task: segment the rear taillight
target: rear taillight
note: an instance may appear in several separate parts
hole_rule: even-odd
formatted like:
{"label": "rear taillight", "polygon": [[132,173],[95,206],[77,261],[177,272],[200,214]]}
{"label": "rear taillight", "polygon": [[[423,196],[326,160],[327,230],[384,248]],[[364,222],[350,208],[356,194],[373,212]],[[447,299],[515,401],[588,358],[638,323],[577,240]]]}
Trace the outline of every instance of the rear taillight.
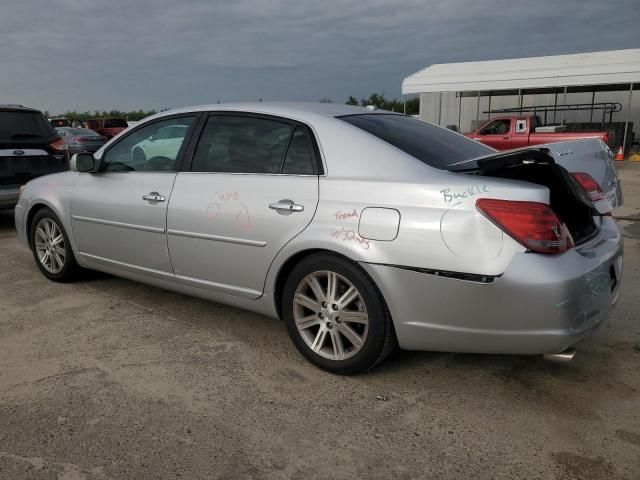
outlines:
{"label": "rear taillight", "polygon": [[68,150],[68,145],[61,139],[59,139],[52,142],[48,145],[55,150],[59,151],[63,151]]}
{"label": "rear taillight", "polygon": [[556,215],[548,205],[537,202],[502,200],[484,198],[476,200],[476,208],[484,215],[512,238],[530,250],[541,253],[561,253],[573,247],[574,243],[571,235],[566,226]]}
{"label": "rear taillight", "polygon": [[596,181],[588,173],[580,172],[575,172],[571,175],[585,191],[588,199],[592,202],[596,202],[605,198],[604,192]]}

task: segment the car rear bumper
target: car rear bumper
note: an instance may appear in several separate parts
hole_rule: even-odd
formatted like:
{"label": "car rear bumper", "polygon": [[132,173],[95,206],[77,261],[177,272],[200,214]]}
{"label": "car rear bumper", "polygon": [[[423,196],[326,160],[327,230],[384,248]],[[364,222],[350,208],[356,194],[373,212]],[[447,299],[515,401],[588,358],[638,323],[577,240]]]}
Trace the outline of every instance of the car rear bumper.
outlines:
{"label": "car rear bumper", "polygon": [[19,188],[14,188],[4,189],[0,188],[0,209],[13,208],[17,204],[20,194]]}
{"label": "car rear bumper", "polygon": [[621,236],[615,221],[605,216],[599,235],[587,243],[562,254],[550,255],[524,253],[517,255],[502,276],[489,283],[461,280],[384,265],[362,264],[380,288],[391,313],[400,347],[405,349],[479,353],[539,354],[560,352],[587,336],[604,321],[618,298],[621,280],[623,247]]}

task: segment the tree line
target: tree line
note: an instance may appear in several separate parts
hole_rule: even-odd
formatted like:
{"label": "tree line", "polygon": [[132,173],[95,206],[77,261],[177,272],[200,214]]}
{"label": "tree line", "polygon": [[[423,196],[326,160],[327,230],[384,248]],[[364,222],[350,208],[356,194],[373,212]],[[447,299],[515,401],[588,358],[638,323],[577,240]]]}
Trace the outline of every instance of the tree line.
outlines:
{"label": "tree line", "polygon": [[107,110],[100,111],[98,110],[81,112],[73,111],[68,111],[60,115],[51,116],[48,111],[43,112],[47,118],[56,118],[60,117],[69,119],[71,121],[77,120],[81,122],[94,118],[124,118],[129,121],[138,121],[149,116],[157,113],[157,111],[152,109],[147,111],[141,109],[136,111],[121,111],[117,110],[105,111]]}
{"label": "tree line", "polygon": [[[347,105],[362,106],[367,106],[372,105],[379,109],[395,112],[404,113],[404,101],[396,99],[387,98],[384,93],[373,93],[366,97],[362,97],[359,99],[354,96],[349,96],[346,102]],[[406,100],[406,115],[415,115],[419,114],[419,97],[413,97]],[[323,103],[334,103],[331,98],[326,97],[319,100]]]}

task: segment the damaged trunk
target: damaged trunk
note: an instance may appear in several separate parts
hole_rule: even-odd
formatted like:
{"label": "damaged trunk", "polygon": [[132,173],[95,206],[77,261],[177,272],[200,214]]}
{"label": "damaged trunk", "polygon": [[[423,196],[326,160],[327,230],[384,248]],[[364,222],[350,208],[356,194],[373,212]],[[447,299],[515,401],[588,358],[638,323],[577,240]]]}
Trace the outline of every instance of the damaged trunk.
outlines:
{"label": "damaged trunk", "polygon": [[576,245],[582,243],[595,236],[598,229],[593,217],[600,215],[588,198],[587,193],[569,172],[563,167],[557,164],[552,157],[546,151],[538,149],[527,149],[496,155],[454,165],[449,168],[451,171],[489,177],[509,179],[529,182],[548,187],[550,194],[549,205],[558,217],[567,227]]}

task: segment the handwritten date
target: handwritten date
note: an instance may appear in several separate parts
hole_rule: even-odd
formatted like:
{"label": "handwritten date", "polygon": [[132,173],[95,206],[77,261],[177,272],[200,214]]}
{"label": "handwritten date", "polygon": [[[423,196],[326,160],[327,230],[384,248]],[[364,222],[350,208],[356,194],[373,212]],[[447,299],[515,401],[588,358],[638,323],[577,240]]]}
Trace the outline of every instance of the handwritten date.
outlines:
{"label": "handwritten date", "polygon": [[362,238],[353,230],[342,227],[340,228],[332,228],[331,233],[331,237],[347,242],[355,242],[363,246],[365,250],[370,249],[370,244],[369,240]]}

